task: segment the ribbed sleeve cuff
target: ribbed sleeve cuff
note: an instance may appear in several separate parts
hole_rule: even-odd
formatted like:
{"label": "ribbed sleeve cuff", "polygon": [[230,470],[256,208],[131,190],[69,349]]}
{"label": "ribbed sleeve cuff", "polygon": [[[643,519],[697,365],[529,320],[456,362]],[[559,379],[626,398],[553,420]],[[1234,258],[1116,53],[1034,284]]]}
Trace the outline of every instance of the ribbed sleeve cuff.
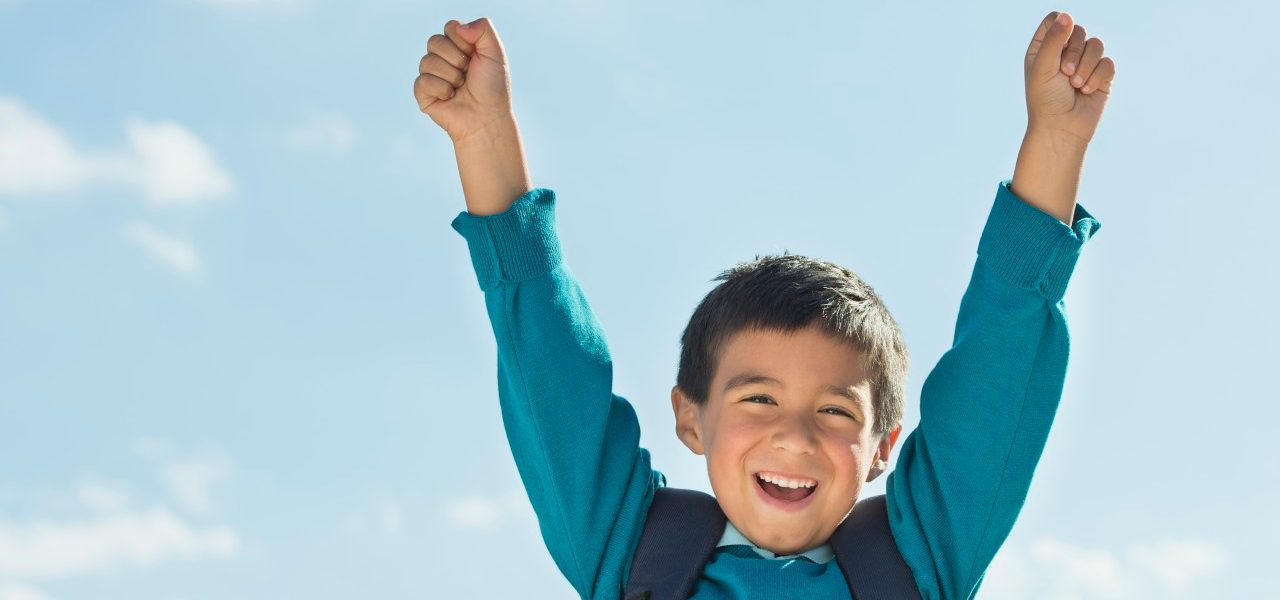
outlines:
{"label": "ribbed sleeve cuff", "polygon": [[555,194],[549,188],[534,188],[519,197],[506,211],[492,215],[478,216],[463,210],[453,220],[450,226],[466,240],[479,286],[485,292],[502,282],[514,282],[534,277],[548,272],[561,262],[561,251],[554,220]]}
{"label": "ribbed sleeve cuff", "polygon": [[1081,204],[1077,202],[1070,226],[1021,199],[1010,190],[1011,178],[999,182],[995,200],[979,242],[978,255],[1001,277],[1017,286],[1038,291],[1054,302],[1063,297],[1083,246],[1102,226]]}

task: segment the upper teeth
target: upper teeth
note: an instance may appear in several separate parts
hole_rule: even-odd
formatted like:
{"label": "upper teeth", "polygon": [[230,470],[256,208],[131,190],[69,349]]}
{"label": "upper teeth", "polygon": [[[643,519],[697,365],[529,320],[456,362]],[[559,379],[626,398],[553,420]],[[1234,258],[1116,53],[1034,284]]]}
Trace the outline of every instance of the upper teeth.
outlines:
{"label": "upper teeth", "polygon": [[794,488],[809,487],[816,487],[816,481],[798,480],[789,479],[766,473],[758,473],[757,476],[761,479],[768,482],[773,483],[782,487]]}

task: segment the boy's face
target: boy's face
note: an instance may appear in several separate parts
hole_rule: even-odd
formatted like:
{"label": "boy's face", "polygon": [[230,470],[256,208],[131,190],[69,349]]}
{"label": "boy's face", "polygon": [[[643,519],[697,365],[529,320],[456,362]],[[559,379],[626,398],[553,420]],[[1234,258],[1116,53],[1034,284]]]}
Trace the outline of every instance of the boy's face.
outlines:
{"label": "boy's face", "polygon": [[[857,500],[863,483],[872,480],[884,470],[901,427],[883,436],[872,435],[874,419],[862,353],[850,344],[811,326],[788,335],[777,331],[742,330],[733,335],[722,349],[705,406],[699,407],[687,399],[678,387],[671,390],[679,438],[696,454],[705,454],[711,486],[726,517],[752,542],[777,554],[795,554],[825,544]],[[802,488],[781,489],[756,477],[763,472],[791,479],[793,483],[817,483],[808,493]],[[837,390],[845,390],[853,399],[841,395]]]}

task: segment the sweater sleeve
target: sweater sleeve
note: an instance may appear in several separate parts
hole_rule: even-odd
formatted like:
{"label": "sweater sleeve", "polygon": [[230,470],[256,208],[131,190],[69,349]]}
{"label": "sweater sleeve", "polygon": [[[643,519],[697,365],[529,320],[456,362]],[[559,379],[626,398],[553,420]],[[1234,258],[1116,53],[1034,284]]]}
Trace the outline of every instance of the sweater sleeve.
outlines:
{"label": "sweater sleeve", "polygon": [[926,600],[972,599],[991,560],[1009,534],[1025,500],[1061,397],[1068,360],[1069,339],[1063,296],[1084,243],[1100,228],[1099,222],[1077,203],[1071,227],[1013,195],[1007,178],[998,183],[995,200],[979,240],[976,263],[960,306],[952,345],[926,378],[921,392],[919,425],[902,444],[895,470],[887,477],[886,492],[891,530]]}
{"label": "sweater sleeve", "polygon": [[630,564],[656,486],[665,485],[664,475],[651,469],[649,452],[639,446],[639,423],[631,403],[612,392],[612,363],[605,336],[578,282],[563,260],[554,218],[555,194],[548,188],[535,188],[522,195],[502,214],[479,216],[462,211],[450,225],[465,238],[496,341],[498,397],[507,438],[519,473],[539,523],[542,537],[555,563],[582,598],[619,598],[629,572]]}

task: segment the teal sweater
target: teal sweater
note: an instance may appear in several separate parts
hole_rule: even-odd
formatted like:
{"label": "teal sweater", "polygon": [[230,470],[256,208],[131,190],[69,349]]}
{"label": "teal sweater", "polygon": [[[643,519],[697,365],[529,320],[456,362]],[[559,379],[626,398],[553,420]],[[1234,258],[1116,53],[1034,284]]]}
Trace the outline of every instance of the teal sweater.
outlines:
{"label": "teal sweater", "polygon": [[[994,202],[978,244],[976,263],[960,306],[953,343],[926,379],[921,393],[919,425],[901,444],[895,469],[888,474],[886,494],[891,531],[925,599],[973,598],[993,557],[1009,533],[1025,499],[1060,399],[1068,360],[1068,331],[1062,298],[1083,245],[1101,226],[1078,204],[1070,227],[1013,195],[1007,178],[998,184]],[[562,254],[554,220],[555,194],[548,188],[534,188],[501,214],[480,216],[461,211],[450,225],[465,239],[496,340],[498,397],[508,440],[547,547],[556,565],[583,598],[615,600],[621,596],[655,488],[666,485],[665,476],[651,467],[649,451],[639,446],[639,424],[632,404],[612,391],[613,364],[603,331]],[[849,598],[837,561],[764,559],[744,546],[723,546],[706,565],[695,589],[694,598]]]}

